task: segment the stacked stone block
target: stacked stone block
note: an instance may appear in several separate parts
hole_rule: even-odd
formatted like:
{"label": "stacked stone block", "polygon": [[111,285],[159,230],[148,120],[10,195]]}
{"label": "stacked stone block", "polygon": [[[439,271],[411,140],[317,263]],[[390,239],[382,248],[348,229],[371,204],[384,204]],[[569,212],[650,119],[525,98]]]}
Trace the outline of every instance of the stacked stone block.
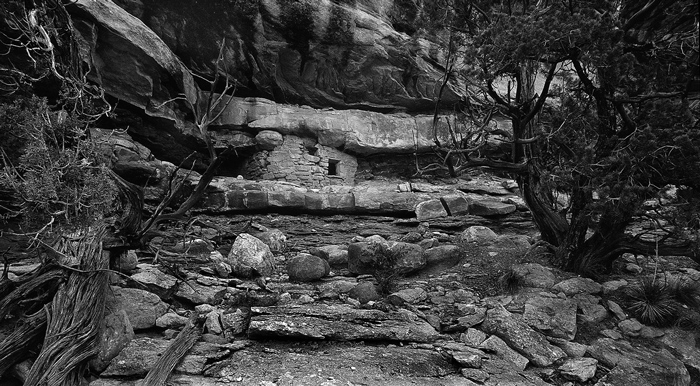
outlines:
{"label": "stacked stone block", "polygon": [[262,150],[254,154],[249,161],[246,170],[246,177],[250,179],[285,181],[312,188],[318,188],[330,185],[354,185],[354,179],[357,168],[356,158],[333,148],[317,144],[310,145],[307,140],[291,135],[287,135],[281,144],[270,150]]}

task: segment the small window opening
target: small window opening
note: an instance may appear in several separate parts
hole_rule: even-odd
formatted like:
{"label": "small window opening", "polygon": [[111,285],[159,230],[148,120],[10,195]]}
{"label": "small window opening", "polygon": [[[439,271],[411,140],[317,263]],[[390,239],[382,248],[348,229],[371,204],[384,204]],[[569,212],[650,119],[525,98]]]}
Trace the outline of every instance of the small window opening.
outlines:
{"label": "small window opening", "polygon": [[338,175],[339,169],[339,162],[341,161],[337,160],[329,159],[328,162],[328,175],[330,176],[334,176]]}

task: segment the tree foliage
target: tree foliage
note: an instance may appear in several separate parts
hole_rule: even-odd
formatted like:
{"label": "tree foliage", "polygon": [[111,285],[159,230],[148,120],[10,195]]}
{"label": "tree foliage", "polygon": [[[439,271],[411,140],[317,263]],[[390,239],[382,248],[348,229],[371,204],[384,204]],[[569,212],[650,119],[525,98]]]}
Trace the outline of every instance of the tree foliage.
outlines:
{"label": "tree foliage", "polygon": [[103,217],[110,212],[116,191],[106,167],[108,162],[89,138],[85,123],[61,110],[53,112],[44,99],[34,97],[17,100],[11,104],[0,105],[0,117],[2,136],[9,139],[12,147],[3,146],[3,171],[0,175],[0,183],[13,189],[22,205],[19,211],[6,210],[5,216],[21,215],[30,230],[56,220],[65,226],[83,226]]}

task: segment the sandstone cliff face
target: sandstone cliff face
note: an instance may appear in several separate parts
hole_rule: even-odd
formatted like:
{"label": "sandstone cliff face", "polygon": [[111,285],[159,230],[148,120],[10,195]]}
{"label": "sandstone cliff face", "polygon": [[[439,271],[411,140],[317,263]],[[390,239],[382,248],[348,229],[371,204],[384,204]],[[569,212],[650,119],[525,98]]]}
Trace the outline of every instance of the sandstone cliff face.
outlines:
{"label": "sandstone cliff face", "polygon": [[[100,84],[110,96],[119,100],[118,117],[127,106],[127,115],[137,113],[135,118],[123,119],[114,126],[128,130],[133,137],[151,149],[158,158],[176,163],[204,146],[193,126],[190,108],[202,95],[190,70],[205,75],[213,70],[220,42],[224,41],[227,69],[239,84],[238,93],[258,97],[236,98],[214,125],[225,130],[214,130],[218,147],[232,145],[249,151],[258,144],[253,138],[260,131],[272,131],[285,135],[307,138],[321,146],[358,156],[386,153],[429,152],[436,134],[444,143],[448,131],[441,119],[437,134],[432,131],[432,110],[441,83],[443,54],[437,45],[419,37],[410,27],[417,14],[406,8],[405,2],[367,1],[214,0],[202,2],[179,0],[160,2],[153,0],[77,0],[68,7],[80,41],[80,57],[90,69],[91,80]],[[446,88],[443,99],[447,104],[457,102],[461,97],[453,90],[465,88],[455,82]],[[143,120],[141,111],[151,117]]]}
{"label": "sandstone cliff face", "polygon": [[[114,0],[123,8],[140,19],[158,35],[189,67],[205,73],[211,72],[218,52],[218,44],[225,38],[228,70],[241,84],[239,91],[245,95],[264,97],[280,103],[303,104],[316,107],[353,108],[378,111],[430,111],[439,92],[445,54],[437,45],[415,34],[410,28],[412,18],[419,17],[413,2],[354,0],[315,1],[265,0],[211,0],[207,1],[173,0],[165,2],[154,0]],[[455,82],[447,87],[443,99],[447,104],[458,102],[464,86]]]}

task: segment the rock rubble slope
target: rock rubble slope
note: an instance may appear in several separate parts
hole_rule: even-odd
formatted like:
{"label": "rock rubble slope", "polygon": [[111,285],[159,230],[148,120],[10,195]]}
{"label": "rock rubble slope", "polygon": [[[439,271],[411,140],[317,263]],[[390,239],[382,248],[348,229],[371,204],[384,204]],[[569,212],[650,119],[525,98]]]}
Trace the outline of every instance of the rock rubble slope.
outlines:
{"label": "rock rubble slope", "polygon": [[[97,376],[90,385],[137,385],[188,319],[194,315],[204,328],[201,339],[177,366],[170,380],[182,385],[209,385],[235,383],[250,385],[568,385],[629,385],[630,378],[642,385],[696,385],[700,371],[699,333],[675,327],[662,329],[644,325],[629,317],[617,297],[635,278],[619,277],[598,283],[532,262],[538,258],[524,257],[532,238],[516,235],[514,227],[497,232],[482,225],[445,227],[440,218],[419,222],[391,221],[377,234],[339,234],[363,217],[239,216],[204,218],[183,241],[155,240],[151,247],[161,249],[157,261],[145,251],[139,251],[139,264],[125,278],[114,276],[113,289],[114,303],[102,336],[102,350],[91,366]],[[379,270],[383,259],[393,250],[399,259],[417,252],[422,263],[387,282]],[[265,245],[261,267],[238,275],[232,267],[248,259],[242,241]],[[511,271],[519,274],[519,286],[508,293],[494,285],[499,272]],[[677,267],[667,272],[685,280],[700,281],[700,271]],[[308,226],[317,235],[312,244],[295,243],[301,236],[290,231]],[[352,273],[356,258],[372,273]],[[653,266],[639,261],[643,275],[653,273]],[[22,267],[12,267],[11,272],[22,272]],[[182,267],[173,272],[172,263]]]}

